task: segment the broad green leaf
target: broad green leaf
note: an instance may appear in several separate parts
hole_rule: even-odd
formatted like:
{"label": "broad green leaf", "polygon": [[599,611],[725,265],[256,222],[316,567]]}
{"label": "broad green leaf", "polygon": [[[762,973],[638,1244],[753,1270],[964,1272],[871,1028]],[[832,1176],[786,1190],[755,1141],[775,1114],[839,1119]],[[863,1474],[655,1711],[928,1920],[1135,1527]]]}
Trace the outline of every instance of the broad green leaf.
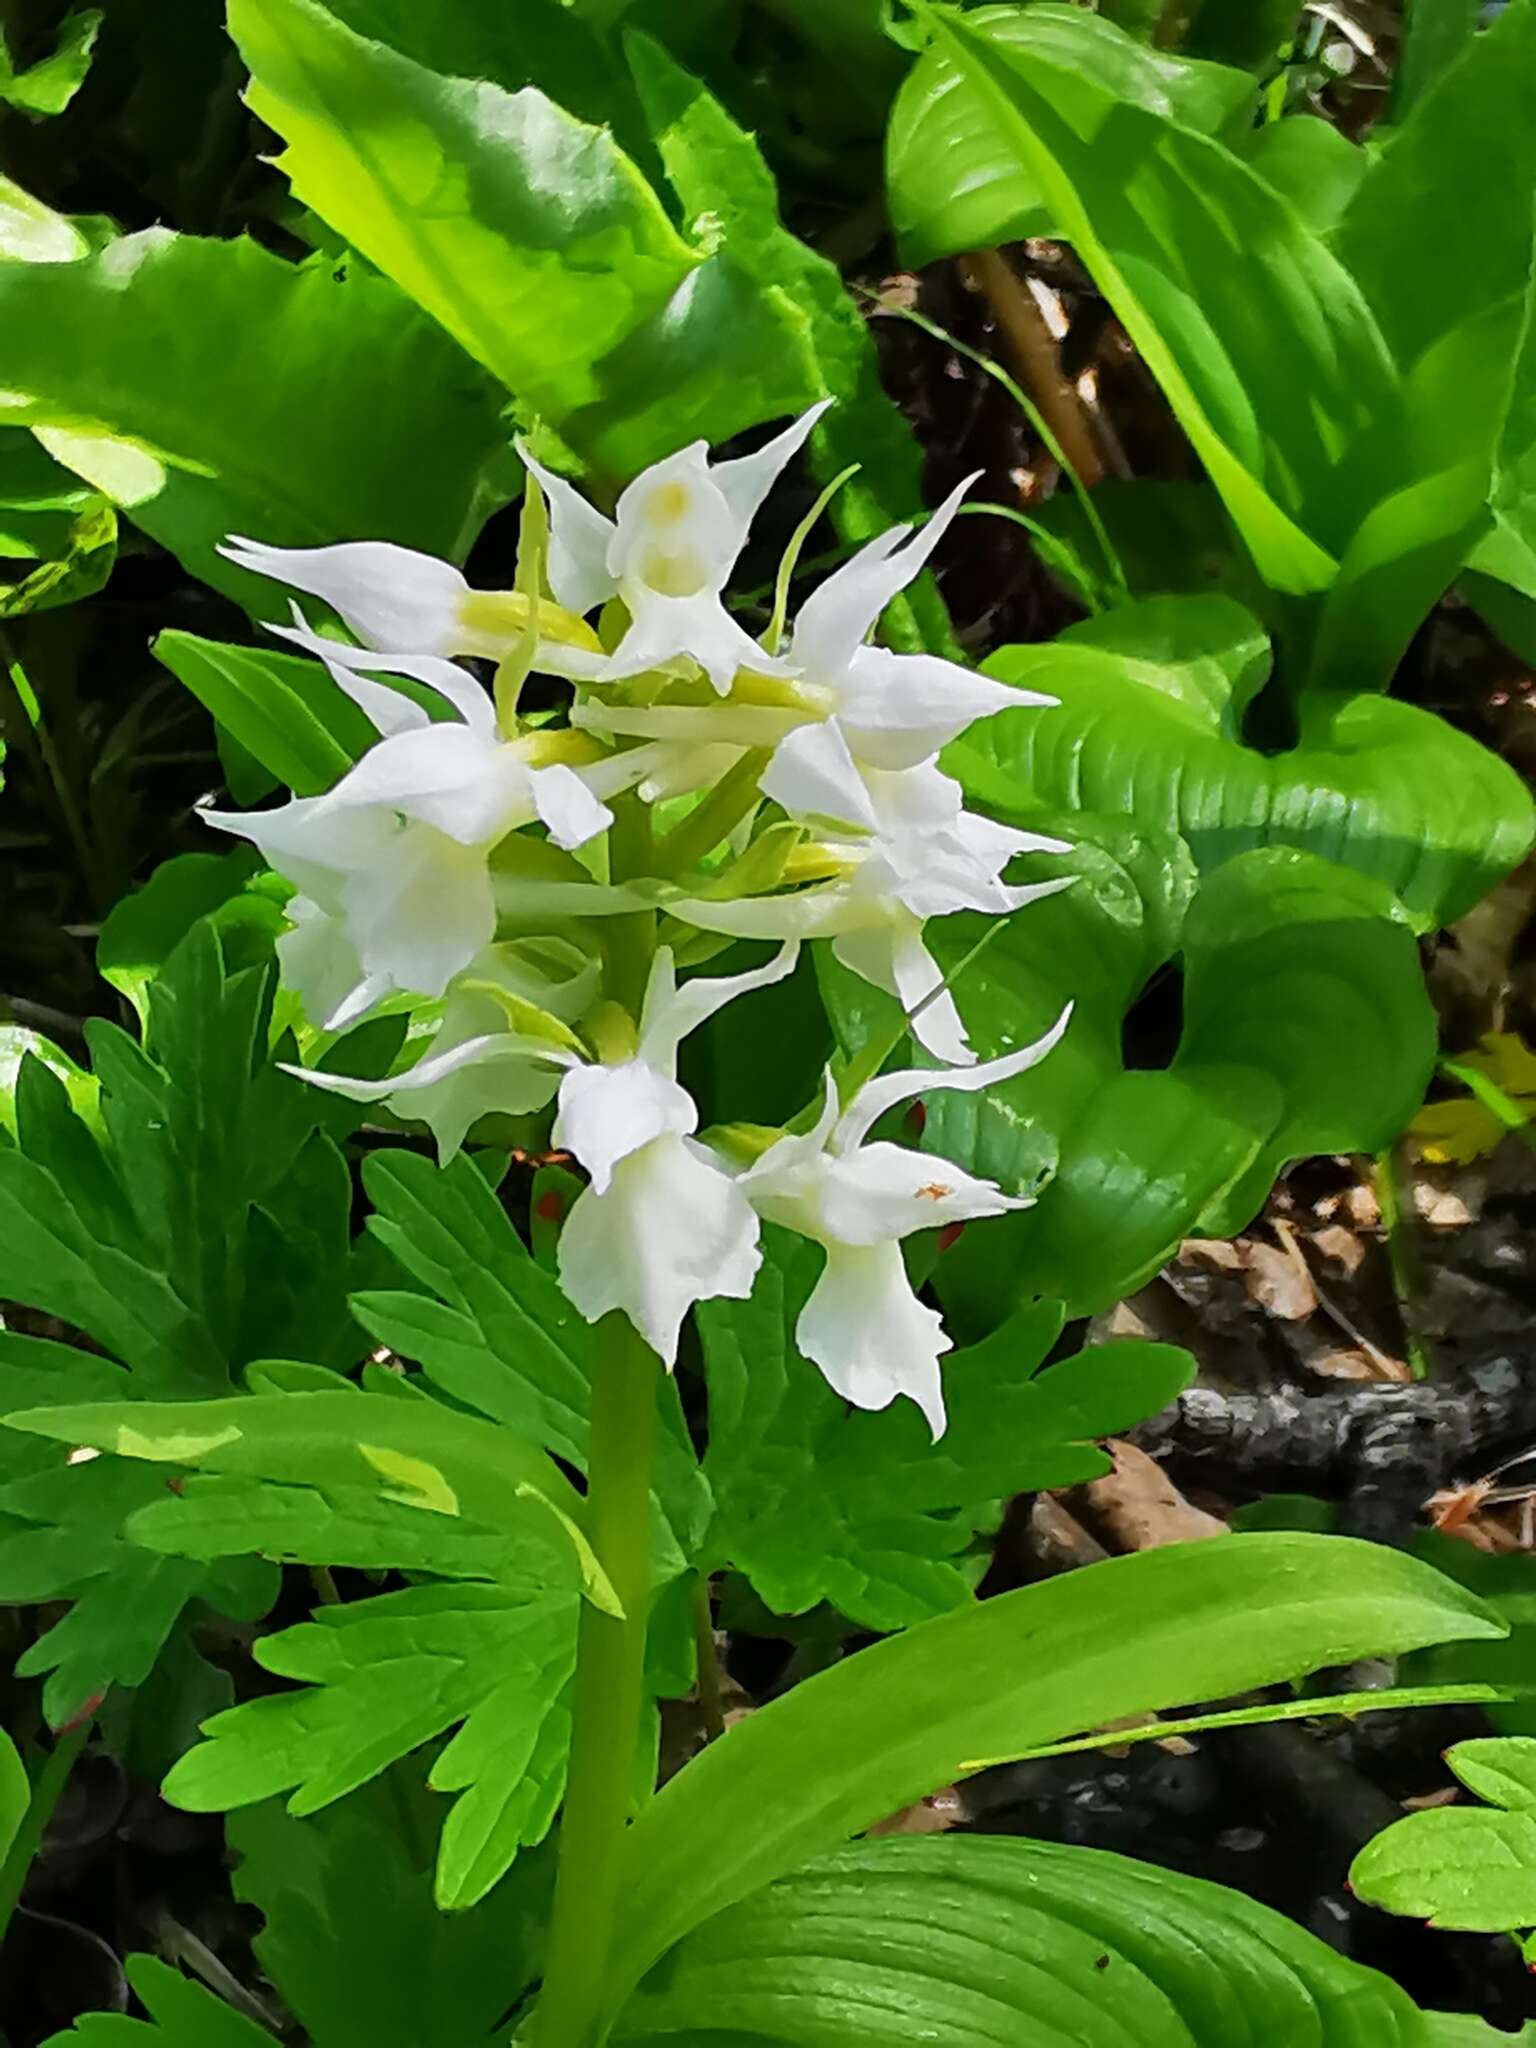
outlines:
{"label": "broad green leaf", "polygon": [[[915,267],[958,253],[1057,232],[1052,200],[995,103],[941,39],[934,41],[907,75],[892,110],[886,145],[887,189],[891,218],[906,260]],[[969,24],[1000,48],[1033,56],[1054,66],[1056,90],[1076,118],[1089,119],[1099,93],[1170,118],[1197,132],[1214,133],[1226,127],[1252,95],[1252,81],[1239,73],[1147,46],[1111,19],[1045,0],[1032,4],[987,6],[972,11]]]}
{"label": "broad green leaf", "polygon": [[84,2015],[68,2032],[52,2036],[42,2048],[271,2048],[269,2031],[230,2008],[215,1993],[152,1956],[135,1954],[125,1963],[129,1984],[150,2018],[142,2020],[102,2013]]}
{"label": "broad green leaf", "polygon": [[1529,2048],[1536,2043],[1536,2021],[1529,2022],[1516,2036],[1474,2016],[1463,2014],[1425,2014],[1427,2048],[1512,2048]]}
{"label": "broad green leaf", "polygon": [[199,240],[153,229],[74,263],[0,263],[0,418],[34,427],[52,454],[98,488],[198,577],[267,612],[272,587],[225,562],[214,549],[231,531],[287,545],[361,538],[388,539],[448,556],[462,553],[497,496],[489,471],[505,455],[495,388],[385,281],[363,268],[317,259],[296,268],[246,241]]}
{"label": "broad green leaf", "polygon": [[1039,1371],[1061,1327],[1060,1305],[1049,1302],[1020,1313],[984,1344],[949,1355],[943,1366],[948,1428],[936,1444],[914,1406],[902,1402],[879,1414],[851,1412],[795,1347],[793,1329],[822,1262],[815,1248],[775,1231],[766,1234],[764,1262],[748,1302],[706,1302],[698,1311],[710,1393],[710,1442],[704,1468],[718,1503],[699,1563],[703,1571],[728,1564],[744,1572],[769,1608],[780,1614],[801,1614],[825,1599],[860,1626],[887,1631],[965,1602],[971,1586],[959,1558],[988,1505],[1019,1490],[1075,1484],[1108,1469],[1094,1442],[1162,1409],[1189,1380],[1188,1357],[1171,1347],[1109,1344]]}
{"label": "broad green leaf", "polygon": [[666,304],[701,259],[678,235],[643,178],[606,134],[571,117],[532,86],[512,95],[490,82],[446,78],[384,45],[356,34],[312,0],[232,0],[229,28],[251,71],[250,104],[288,144],[281,163],[298,195],[420,304],[524,404],[558,423],[602,394],[595,368]]}
{"label": "broad green leaf", "polygon": [[1433,714],[1371,694],[1306,693],[1300,701],[1298,744],[1287,752],[1263,753],[1243,741],[1242,717],[1263,663],[1262,639],[1250,617],[1224,598],[1157,599],[1071,628],[1047,646],[1003,649],[987,663],[988,673],[1059,697],[1058,710],[1006,713],[977,725],[945,755],[972,798],[995,810],[1021,815],[1029,804],[1131,815],[1141,823],[1183,835],[1204,872],[1253,847],[1288,846],[1306,850],[1388,884],[1423,928],[1455,921],[1528,851],[1536,821],[1529,793],[1504,762]]}
{"label": "broad green leaf", "polygon": [[0,621],[77,603],[105,587],[117,558],[118,522],[114,508],[93,493],[56,543],[56,552],[29,573],[0,588]]}
{"label": "broad green leaf", "polygon": [[1350,1865],[1350,1886],[1365,1903],[1425,1920],[1436,1929],[1502,1932],[1536,1927],[1536,1813],[1456,1806],[1408,1814],[1372,1839]]}
{"label": "broad green leaf", "polygon": [[30,1057],[40,1062],[60,1079],[74,1112],[99,1135],[100,1123],[97,1102],[99,1087],[98,1080],[55,1044],[30,1028],[8,1024],[0,1026],[0,1126],[14,1138],[17,1130],[16,1097],[22,1062]]}
{"label": "broad green leaf", "polygon": [[[373,1157],[365,1166],[365,1183],[375,1206],[369,1227],[409,1275],[419,1292],[366,1292],[353,1298],[353,1312],[375,1340],[420,1363],[429,1382],[449,1398],[579,1467],[585,1466],[594,1334],[564,1298],[554,1277],[532,1258],[482,1174],[462,1155],[443,1171],[424,1159],[399,1154]],[[672,1577],[696,1547],[710,1502],[693,1453],[674,1379],[664,1379],[659,1390],[662,1412],[656,1488],[663,1553],[658,1563]]]}
{"label": "broad green leaf", "polygon": [[1445,1759],[1455,1774],[1479,1799],[1511,1811],[1530,1811],[1536,1808],[1536,1739],[1493,1737],[1459,1742],[1446,1752]]}
{"label": "broad green leaf", "polygon": [[1022,166],[1040,183],[1060,232],[1085,262],[1162,388],[1262,571],[1276,590],[1301,593],[1324,589],[1336,573],[1334,553],[1349,531],[1340,518],[1340,475],[1356,441],[1397,416],[1397,375],[1367,305],[1346,271],[1268,184],[1220,143],[1139,106],[1125,104],[1084,74],[1004,42],[966,15],[933,9],[938,43],[995,116]]}
{"label": "broad green leaf", "polygon": [[714,1917],[684,1941],[626,2007],[615,2031],[615,2048],[682,2040],[757,2040],[764,2024],[785,2048],[892,2048],[923,2039],[951,2048],[987,2048],[1015,2040],[1043,2048],[1276,2048],[1283,2042],[1332,2048],[1429,2048],[1419,2012],[1400,1987],[1240,1892],[1101,1851],[1017,1840],[953,1836],[943,1840],[867,1842],[827,1856]]}
{"label": "broad green leaf", "polygon": [[156,657],[193,693],[218,722],[251,756],[297,795],[315,795],[329,788],[377,736],[360,709],[343,693],[319,663],[263,648],[255,649],[214,642],[180,631],[163,631],[151,644]]}
{"label": "broad green leaf", "polygon": [[1392,85],[1389,117],[1393,123],[1402,122],[1460,54],[1477,29],[1483,0],[1405,0],[1405,23]]}
{"label": "broad green leaf", "polygon": [[1299,216],[1314,233],[1327,234],[1339,223],[1367,172],[1370,160],[1365,150],[1320,116],[1297,113],[1254,129],[1236,145],[1247,162],[1294,207]]}
{"label": "broad green leaf", "polygon": [[513,1585],[429,1585],[318,1611],[314,1620],[261,1639],[255,1653],[265,1669],[306,1684],[302,1691],[272,1694],[216,1715],[204,1725],[206,1740],[175,1765],[163,1788],[171,1802],[192,1811],[222,1811],[290,1791],[289,1812],[304,1816],[348,1795],[394,1762],[455,1726],[459,1730],[432,1764],[429,1783],[436,1790],[459,1795],[443,1827],[434,1885],[438,1907],[453,1911],[477,1904],[507,1871],[520,1847],[541,1841],[554,1818],[564,1781],[569,1734],[567,1691],[575,1660],[577,1595]]}
{"label": "broad green leaf", "polygon": [[0,262],[51,263],[70,262],[88,253],[89,245],[86,235],[71,219],[54,211],[7,177],[0,175]]}
{"label": "broad green leaf", "polygon": [[0,558],[18,560],[52,560],[67,551],[81,516],[100,500],[91,489],[46,453],[29,430],[17,427],[0,428]]}
{"label": "broad green leaf", "polygon": [[[858,543],[923,511],[921,450],[882,386],[875,343],[836,267],[783,226],[772,176],[755,141],[703,86],[646,36],[630,35],[626,45],[646,114],[668,177],[690,219],[707,213],[721,220],[730,253],[759,281],[787,292],[808,323],[807,343],[819,392],[837,402],[812,435],[811,461],[819,480],[827,485],[855,461],[861,470],[841,488],[830,513],[846,541]],[[893,645],[949,651],[950,627],[932,578],[926,578],[890,607],[886,634]]]}
{"label": "broad green leaf", "polygon": [[148,988],[195,923],[207,916],[218,931],[227,965],[243,934],[249,931],[256,959],[264,959],[284,924],[280,905],[271,891],[260,886],[262,863],[250,848],[229,853],[178,855],[158,866],[144,886],[121,900],[104,920],[97,944],[97,967],[103,978],[130,1001],[143,1024],[148,1019]]}
{"label": "broad green leaf", "polygon": [[[398,1772],[388,1785],[379,1783],[305,1820],[294,1819],[275,1801],[242,1810],[226,1828],[239,1860],[232,1880],[238,1899],[261,1912],[265,1925],[252,1945],[266,1975],[320,2048],[488,2048],[506,2037],[501,2022],[512,1998],[532,1972],[529,1946],[532,1896],[514,1880],[473,1910],[444,1914],[434,1905],[430,1868],[419,1847],[433,1816]],[[402,1827],[402,1805],[415,1830]]]}
{"label": "broad green leaf", "polygon": [[0,100],[24,113],[36,116],[53,116],[64,111],[84,81],[103,14],[102,9],[87,9],[69,14],[60,27],[55,50],[22,71],[16,72],[0,33]]}
{"label": "broad green leaf", "polygon": [[1503,1625],[1459,1588],[1401,1553],[1343,1538],[1256,1534],[1168,1548],[1111,1561],[923,1623],[820,1674],[732,1729],[666,1785],[625,1837],[621,1882],[627,1915],[608,1979],[607,2010],[616,2014],[654,1962],[705,1918],[954,1777],[968,1760],[1028,1746],[1128,1715],[1285,1681],[1325,1665],[1444,1641],[1496,1636]]}

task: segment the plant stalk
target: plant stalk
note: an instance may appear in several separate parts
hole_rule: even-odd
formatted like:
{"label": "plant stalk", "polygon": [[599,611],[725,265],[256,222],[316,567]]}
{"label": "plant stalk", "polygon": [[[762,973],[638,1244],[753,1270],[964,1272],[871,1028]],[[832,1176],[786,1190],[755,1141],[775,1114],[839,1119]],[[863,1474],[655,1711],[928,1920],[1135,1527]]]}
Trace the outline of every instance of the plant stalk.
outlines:
{"label": "plant stalk", "polygon": [[650,1487],[655,1445],[658,1359],[623,1317],[613,1313],[599,1326],[588,1471],[588,1536],[625,1612],[621,1621],[584,1600],[580,1618],[569,1779],[561,1825],[559,1860],[546,1966],[532,2033],[536,2048],[598,2048],[603,2023],[602,1998],[618,1901],[620,1851],[636,1784],[649,1587]]}
{"label": "plant stalk", "polygon": [[5,1939],[28,1873],[40,1849],[45,1830],[89,1735],[94,1717],[88,1715],[79,1725],[57,1738],[33,1786],[27,1808],[0,1869],[0,1943]]}

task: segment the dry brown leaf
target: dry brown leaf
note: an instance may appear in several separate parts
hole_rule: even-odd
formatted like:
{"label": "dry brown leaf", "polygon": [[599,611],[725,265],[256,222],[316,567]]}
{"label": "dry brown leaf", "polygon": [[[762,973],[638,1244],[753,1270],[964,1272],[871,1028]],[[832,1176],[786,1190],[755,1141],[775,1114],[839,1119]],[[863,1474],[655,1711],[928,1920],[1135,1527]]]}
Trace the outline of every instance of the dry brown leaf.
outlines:
{"label": "dry brown leaf", "polygon": [[1379,1229],[1381,1222],[1381,1212],[1374,1189],[1368,1183],[1362,1182],[1346,1191],[1343,1205],[1351,1223],[1359,1230],[1368,1231]]}
{"label": "dry brown leaf", "polygon": [[1103,1446],[1115,1463],[1112,1472],[1077,1489],[1074,1498],[1111,1547],[1123,1552],[1146,1550],[1178,1542],[1207,1539],[1228,1534],[1227,1523],[1190,1503],[1156,1462],[1136,1446],[1113,1439]]}
{"label": "dry brown leaf", "polygon": [[1183,1241],[1178,1254],[1180,1263],[1203,1267],[1208,1270],[1240,1270],[1244,1264],[1243,1255],[1237,1244],[1228,1240],[1214,1240],[1190,1238]]}
{"label": "dry brown leaf", "polygon": [[902,1809],[895,1814],[871,1826],[867,1832],[870,1836],[930,1835],[944,1832],[968,1820],[970,1816],[961,1790],[952,1784]]}
{"label": "dry brown leaf", "polygon": [[1352,1230],[1340,1224],[1333,1224],[1310,1233],[1310,1243],[1328,1262],[1340,1268],[1346,1277],[1353,1277],[1364,1259],[1365,1247],[1359,1236]]}
{"label": "dry brown leaf", "polygon": [[1418,1216],[1432,1227],[1439,1229],[1455,1229],[1467,1227],[1473,1220],[1472,1213],[1462,1196],[1425,1178],[1416,1178],[1412,1187],[1413,1206]]}
{"label": "dry brown leaf", "polygon": [[1303,1255],[1293,1241],[1286,1247],[1272,1246],[1256,1240],[1238,1240],[1249,1297],[1269,1313],[1284,1320],[1302,1321],[1318,1307],[1318,1296]]}

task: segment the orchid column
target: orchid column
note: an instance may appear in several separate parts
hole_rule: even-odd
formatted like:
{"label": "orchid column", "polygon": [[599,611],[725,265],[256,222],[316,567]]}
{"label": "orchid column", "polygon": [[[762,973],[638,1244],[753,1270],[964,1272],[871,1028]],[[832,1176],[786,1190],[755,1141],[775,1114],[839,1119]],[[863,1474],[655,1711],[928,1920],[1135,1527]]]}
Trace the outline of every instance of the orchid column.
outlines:
{"label": "orchid column", "polygon": [[[657,1390],[697,1301],[752,1293],[764,1220],[815,1241],[826,1265],[795,1332],[804,1360],[857,1409],[912,1399],[937,1437],[945,1426],[941,1363],[950,1339],[910,1284],[900,1242],[917,1231],[1024,1207],[1024,1196],[873,1135],[887,1110],[931,1089],[988,1089],[1043,1059],[1069,1022],[997,1059],[977,1062],[957,1003],[923,938],[926,918],[969,909],[1005,916],[1064,883],[1006,881],[1013,857],[1061,846],[967,812],[937,753],[976,718],[1042,700],[929,656],[896,656],[868,643],[880,611],[919,570],[960,506],[958,491],[914,539],[899,530],[872,542],[813,593],[782,649],[776,621],[757,642],[726,606],[725,589],[757,509],[813,427],[818,407],[750,457],[714,463],[697,443],[635,478],[608,517],[533,460],[515,588],[478,592],[448,565],[371,541],[298,551],[232,542],[241,564],[323,601],[361,645],[318,631],[297,607],[280,633],[319,656],[380,736],[331,790],[252,815],[209,814],[209,823],[252,839],[293,887],[281,965],[308,1018],[299,1075],[429,1129],[445,1163],[489,1115],[533,1117],[588,1176],[558,1239],[558,1278],[575,1311],[596,1327],[584,1530],[605,1602],[583,1601],[555,1909],[533,2037],[540,2048],[595,2048],[621,1838],[639,1788]],[[706,1128],[676,1069],[681,1041],[730,1004],[749,1028],[754,994],[793,972],[803,943],[822,939],[846,966],[898,999],[903,1026],[849,1071],[828,1070],[820,1096],[787,1128]],[[387,1010],[409,1016],[405,1051],[384,1079],[366,1080],[311,1064],[336,1034]],[[570,685],[565,720],[518,715],[519,684],[530,669]],[[736,940],[777,942],[744,972],[695,971]],[[909,1034],[937,1064],[885,1075],[878,1070]],[[493,693],[464,660],[494,665]]]}

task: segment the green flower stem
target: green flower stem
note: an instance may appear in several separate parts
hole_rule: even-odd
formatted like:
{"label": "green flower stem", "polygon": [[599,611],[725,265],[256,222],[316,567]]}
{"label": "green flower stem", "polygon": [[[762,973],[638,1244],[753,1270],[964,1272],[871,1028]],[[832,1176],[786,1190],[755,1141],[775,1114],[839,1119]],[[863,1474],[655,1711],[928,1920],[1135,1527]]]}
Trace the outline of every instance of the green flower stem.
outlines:
{"label": "green flower stem", "polygon": [[686,816],[657,844],[654,871],[661,876],[675,876],[694,866],[725,839],[760,800],[758,780],[770,757],[768,749],[753,749],[744,754]]}
{"label": "green flower stem", "polygon": [[[610,1000],[622,1006],[638,1022],[656,946],[656,913],[650,909],[617,915],[603,920],[603,941],[605,952],[605,993]],[[612,805],[614,821],[609,833],[610,880],[617,884],[652,873],[653,852],[649,810],[633,792],[615,798]]]}
{"label": "green flower stem", "polygon": [[89,1735],[93,1719],[89,1714],[78,1726],[57,1738],[33,1785],[27,1809],[0,1867],[0,1942],[6,1935],[29,1871],[41,1847],[43,1835]]}
{"label": "green flower stem", "polygon": [[599,1326],[588,1471],[588,1531],[594,1550],[624,1609],[622,1621],[583,1601],[580,1619],[570,1770],[561,1826],[558,1870],[545,1974],[531,2035],[538,2048],[596,2048],[601,2039],[603,1988],[618,1902],[619,1852],[635,1789],[649,1592],[650,1489],[656,1430],[658,1359],[625,1319],[615,1313]]}

